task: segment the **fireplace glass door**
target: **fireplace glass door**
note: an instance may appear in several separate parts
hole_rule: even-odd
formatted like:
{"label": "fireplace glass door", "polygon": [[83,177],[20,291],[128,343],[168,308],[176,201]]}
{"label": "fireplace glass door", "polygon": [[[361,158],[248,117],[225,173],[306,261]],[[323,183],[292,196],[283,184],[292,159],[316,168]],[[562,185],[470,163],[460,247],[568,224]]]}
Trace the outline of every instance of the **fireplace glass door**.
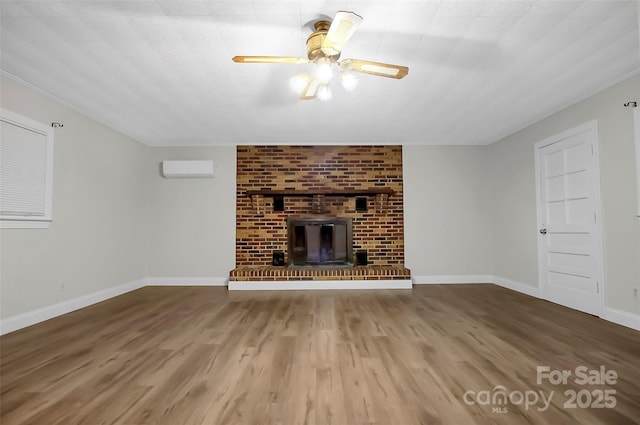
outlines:
{"label": "fireplace glass door", "polygon": [[290,266],[352,266],[352,224],[350,218],[326,217],[314,218],[289,218],[288,223],[288,250]]}

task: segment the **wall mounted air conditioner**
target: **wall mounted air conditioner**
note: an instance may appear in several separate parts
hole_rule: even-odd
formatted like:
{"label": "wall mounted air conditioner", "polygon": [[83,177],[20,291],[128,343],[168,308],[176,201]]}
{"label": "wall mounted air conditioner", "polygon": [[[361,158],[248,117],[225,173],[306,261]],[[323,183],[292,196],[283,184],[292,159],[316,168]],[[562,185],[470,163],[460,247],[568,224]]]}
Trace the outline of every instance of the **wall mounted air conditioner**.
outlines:
{"label": "wall mounted air conditioner", "polygon": [[162,173],[165,178],[213,178],[214,176],[215,166],[212,160],[169,160],[162,162]]}

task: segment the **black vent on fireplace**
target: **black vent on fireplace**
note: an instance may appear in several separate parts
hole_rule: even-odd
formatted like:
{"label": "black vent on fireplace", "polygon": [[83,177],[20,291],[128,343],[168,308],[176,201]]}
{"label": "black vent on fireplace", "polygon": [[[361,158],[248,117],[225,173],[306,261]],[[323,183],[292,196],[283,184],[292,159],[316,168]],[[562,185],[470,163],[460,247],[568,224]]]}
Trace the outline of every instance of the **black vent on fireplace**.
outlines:
{"label": "black vent on fireplace", "polygon": [[367,210],[367,198],[365,197],[356,197],[355,200],[355,210],[358,212],[366,212]]}
{"label": "black vent on fireplace", "polygon": [[281,212],[285,210],[285,206],[284,197],[282,196],[274,196],[273,199],[273,210],[277,212]]}
{"label": "black vent on fireplace", "polygon": [[360,250],[356,251],[356,265],[363,266],[369,265],[368,264],[368,255],[366,250]]}
{"label": "black vent on fireplace", "polygon": [[275,250],[277,251],[273,251],[272,258],[272,265],[275,266],[284,266],[285,264],[285,259],[284,252],[280,250]]}

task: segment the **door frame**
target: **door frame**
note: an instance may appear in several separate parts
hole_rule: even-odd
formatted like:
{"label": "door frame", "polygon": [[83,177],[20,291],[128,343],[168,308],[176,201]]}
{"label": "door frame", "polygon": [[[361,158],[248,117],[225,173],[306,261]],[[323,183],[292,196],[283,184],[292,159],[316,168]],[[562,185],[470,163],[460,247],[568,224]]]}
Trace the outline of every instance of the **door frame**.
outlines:
{"label": "door frame", "polygon": [[599,297],[596,315],[602,317],[605,311],[605,286],[603,233],[602,228],[603,219],[601,197],[601,180],[600,173],[598,124],[596,119],[585,123],[539,141],[534,144],[535,173],[537,225],[536,231],[538,254],[538,283],[540,291],[540,297],[549,301],[548,288],[548,283],[545,277],[545,251],[544,236],[538,232],[542,227],[543,210],[542,199],[541,149],[583,132],[589,132],[593,149],[593,194],[595,213],[595,224],[593,233],[595,249],[594,255],[596,259],[594,275],[597,281],[597,293]]}

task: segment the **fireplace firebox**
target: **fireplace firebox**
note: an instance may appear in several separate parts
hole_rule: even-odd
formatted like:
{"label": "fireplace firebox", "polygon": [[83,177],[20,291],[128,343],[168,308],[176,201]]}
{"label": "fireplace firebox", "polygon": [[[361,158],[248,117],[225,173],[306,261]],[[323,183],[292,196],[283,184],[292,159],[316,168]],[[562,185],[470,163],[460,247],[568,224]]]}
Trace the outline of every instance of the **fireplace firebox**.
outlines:
{"label": "fireplace firebox", "polygon": [[288,237],[288,255],[290,267],[348,267],[353,265],[352,219],[345,217],[289,217],[287,221]]}

